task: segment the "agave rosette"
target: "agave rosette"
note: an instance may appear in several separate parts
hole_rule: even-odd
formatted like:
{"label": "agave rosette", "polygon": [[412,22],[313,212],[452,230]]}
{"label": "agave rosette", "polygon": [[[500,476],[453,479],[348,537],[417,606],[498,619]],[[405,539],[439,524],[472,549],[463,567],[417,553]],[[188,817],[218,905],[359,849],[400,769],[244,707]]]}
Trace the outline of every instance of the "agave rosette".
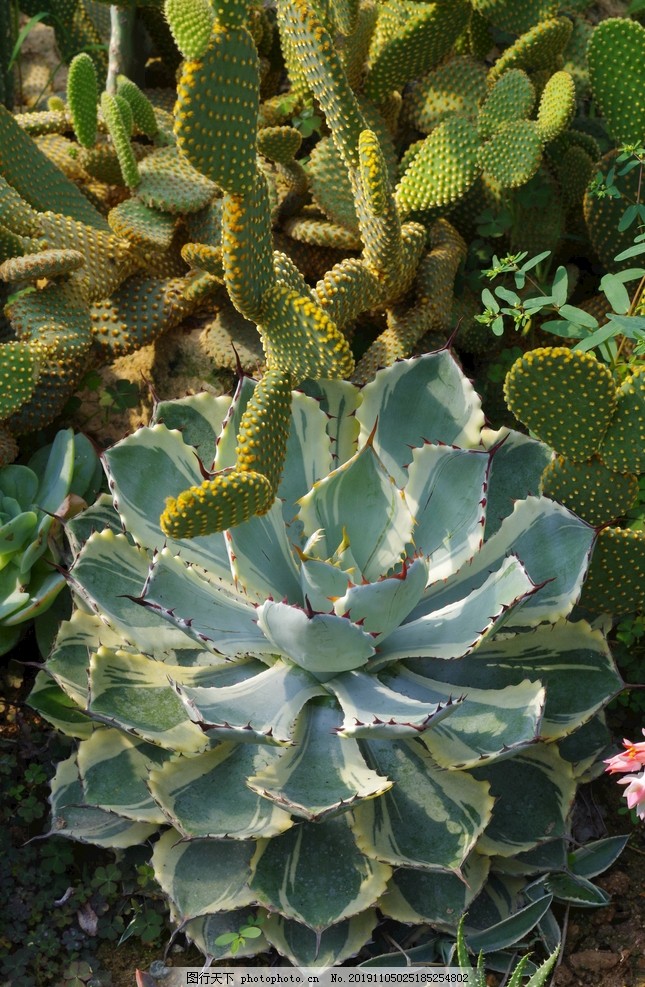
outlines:
{"label": "agave rosette", "polygon": [[[380,912],[404,922],[429,922],[447,931],[475,898],[484,899],[491,870],[531,873],[531,869],[506,865],[564,838],[577,780],[598,754],[598,712],[621,685],[601,632],[567,618],[580,592],[596,532],[562,506],[533,495],[548,452],[537,442],[509,432],[505,442],[482,440],[483,416],[478,397],[447,350],[392,365],[361,390],[346,382],[319,382],[293,395],[292,424],[280,493],[270,512],[226,532],[178,541],[163,538],[158,521],[166,499],[201,481],[203,463],[221,470],[234,464],[237,426],[254,384],[244,379],[233,401],[204,394],[158,405],[153,423],[114,445],[104,456],[114,507],[99,504],[71,526],[80,548],[68,579],[79,602],[36,685],[31,703],[79,743],[77,752],[57,770],[52,796],[55,832],[100,845],[125,846],[155,837],[152,864],[179,923],[212,956],[227,953],[214,942],[253,904],[268,910],[262,937],[246,943],[252,953],[271,943],[297,963],[339,963],[368,940]],[[571,744],[583,726],[588,742]]]}

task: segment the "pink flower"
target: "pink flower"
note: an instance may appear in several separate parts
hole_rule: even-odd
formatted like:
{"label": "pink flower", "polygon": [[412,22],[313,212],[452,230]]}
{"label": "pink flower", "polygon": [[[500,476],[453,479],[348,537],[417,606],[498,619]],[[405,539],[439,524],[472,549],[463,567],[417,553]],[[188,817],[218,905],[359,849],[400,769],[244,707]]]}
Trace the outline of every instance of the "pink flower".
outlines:
{"label": "pink flower", "polygon": [[[625,738],[623,744],[625,750],[611,758],[605,760],[604,762],[607,766],[605,770],[609,773],[614,773],[631,771],[642,766],[645,767],[645,743],[634,743]],[[645,729],[643,733],[645,736]]]}
{"label": "pink flower", "polygon": [[624,792],[629,809],[636,809],[637,814],[640,819],[645,819],[645,771],[638,775],[628,775],[618,780],[618,784],[627,784],[628,786]]}

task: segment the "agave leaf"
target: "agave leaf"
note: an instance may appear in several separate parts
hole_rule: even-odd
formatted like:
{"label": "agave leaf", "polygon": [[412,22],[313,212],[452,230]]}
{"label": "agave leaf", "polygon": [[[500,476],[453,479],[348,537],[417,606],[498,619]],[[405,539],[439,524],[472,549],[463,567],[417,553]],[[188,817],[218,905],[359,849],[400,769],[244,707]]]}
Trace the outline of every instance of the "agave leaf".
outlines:
{"label": "agave leaf", "polygon": [[72,518],[65,521],[65,533],[69,541],[74,557],[79,554],[83,546],[94,532],[110,529],[116,534],[123,533],[121,521],[113,505],[111,497],[107,494],[101,494],[94,503]]}
{"label": "agave leaf", "polygon": [[194,757],[170,761],[150,773],[149,785],[152,795],[163,809],[173,826],[187,838],[205,837],[244,839],[275,836],[294,825],[288,813],[268,800],[259,797],[245,785],[248,775],[265,768],[276,760],[275,748],[247,744],[224,743]]}
{"label": "agave leaf", "polygon": [[459,875],[452,873],[423,872],[402,867],[395,871],[380,907],[385,915],[400,922],[420,924],[426,922],[436,927],[452,932],[454,928],[455,916],[463,913],[484,885],[490,869],[490,858],[472,852],[465,862]]}
{"label": "agave leaf", "polygon": [[79,739],[87,739],[92,733],[96,725],[78,707],[53,679],[45,672],[41,670],[36,677],[35,683],[29,697],[29,705],[41,716],[65,735]]}
{"label": "agave leaf", "polygon": [[485,429],[482,434],[482,440],[486,449],[493,450],[487,490],[485,539],[489,540],[498,529],[503,519],[512,513],[514,502],[539,493],[542,473],[552,458],[552,450],[542,442],[516,431],[503,428],[495,432]]}
{"label": "agave leaf", "polygon": [[237,444],[237,438],[243,414],[256,386],[256,382],[248,377],[243,377],[238,383],[234,396],[223,424],[221,432],[218,438],[214,465],[212,469],[221,470],[235,466],[237,458],[236,452]]}
{"label": "agave leaf", "polygon": [[378,657],[370,667],[414,656],[447,659],[461,658],[477,648],[492,630],[508,620],[513,608],[529,599],[536,589],[525,569],[515,556],[509,556],[500,561],[495,559],[497,567],[480,586],[473,588],[469,594],[432,612],[426,610],[427,604],[435,604],[435,595],[426,596],[413,612],[416,618],[401,625],[379,644]]}
{"label": "agave leaf", "polygon": [[[424,558],[416,558],[409,564],[404,562],[400,571],[390,576],[371,583],[357,584],[349,584],[343,593],[332,598],[334,611],[339,616],[348,615],[354,623],[359,623],[363,629],[371,634],[375,644],[388,635],[394,628],[398,627],[418,602],[424,590],[427,581],[428,565]],[[339,573],[339,579],[342,583],[343,574]],[[325,563],[317,563],[321,567]]]}
{"label": "agave leaf", "polygon": [[509,552],[513,552],[520,560],[538,590],[507,618],[507,625],[534,625],[543,620],[554,621],[570,612],[579,595],[595,539],[595,530],[559,504],[542,497],[529,497],[516,503],[512,514],[504,519],[495,535],[486,542],[471,564],[464,566],[444,584],[431,584],[420,607],[438,609],[471,593]]}
{"label": "agave leaf", "polygon": [[307,705],[298,720],[293,737],[294,746],[285,750],[278,759],[269,763],[259,772],[247,779],[247,783],[254,791],[284,807],[290,812],[311,821],[316,821],[360,800],[381,795],[392,783],[368,768],[355,741],[343,739],[339,736],[339,711],[332,701],[314,700]]}
{"label": "agave leaf", "polygon": [[151,798],[145,783],[150,768],[168,761],[170,753],[157,746],[138,741],[115,729],[100,728],[95,730],[91,737],[80,744],[78,750],[78,767],[83,786],[86,803],[118,814],[135,822],[145,822],[159,825],[165,823],[165,816]]}
{"label": "agave leaf", "polygon": [[140,429],[115,444],[103,456],[115,505],[126,529],[138,544],[150,549],[161,548],[167,543],[175,554],[181,553],[186,561],[201,565],[215,576],[226,579],[230,578],[229,560],[224,538],[221,533],[188,539],[175,540],[167,538],[160,529],[159,520],[169,496],[177,496],[192,485],[200,485],[203,480],[195,450],[186,445],[179,431],[170,431],[164,425],[159,424]]}
{"label": "agave leaf", "polygon": [[332,449],[327,430],[328,418],[321,409],[319,402],[300,392],[293,392],[291,409],[291,423],[283,474],[277,495],[282,500],[282,513],[284,522],[289,528],[290,541],[296,541],[294,520],[298,511],[297,501],[322,477],[327,475],[332,469]]}
{"label": "agave leaf", "polygon": [[195,753],[208,746],[208,740],[198,726],[191,721],[181,701],[174,691],[169,679],[198,682],[213,676],[213,670],[209,668],[188,669],[152,660],[144,655],[101,647],[90,658],[90,701],[88,710],[93,717],[111,725],[115,723],[142,739],[174,751]]}
{"label": "agave leaf", "polygon": [[434,582],[451,575],[463,564],[471,559],[482,544],[485,521],[485,498],[490,459],[488,454],[479,450],[466,450],[427,444],[413,451],[405,493],[406,501],[416,521],[413,536],[415,548],[430,560],[430,579]]}
{"label": "agave leaf", "polygon": [[529,634],[515,635],[485,642],[471,655],[458,662],[449,663],[431,659],[423,659],[406,663],[416,672],[452,687],[453,693],[468,693],[471,688],[497,690],[501,696],[508,685],[520,683],[528,677],[546,688],[546,700],[540,732],[542,737],[551,740],[565,736],[590,719],[606,702],[607,696],[618,692],[623,684],[616,670],[608,647],[601,632],[593,629],[583,620],[574,624],[563,620],[553,625],[542,625]]}
{"label": "agave leaf", "polygon": [[[247,956],[252,956],[259,952],[263,952],[269,948],[269,944],[263,935],[254,939],[247,940],[236,949],[235,954],[232,953],[230,946],[217,944],[219,937],[228,933],[237,935],[240,929],[248,920],[248,909],[238,909],[221,913],[208,914],[192,919],[182,925],[182,930],[189,940],[194,943],[203,954],[210,956],[217,960],[234,956],[238,959]],[[173,907],[170,911],[176,913],[171,916],[176,924],[181,923],[181,917]]]}
{"label": "agave leaf", "polygon": [[301,500],[300,518],[307,538],[322,528],[322,535],[316,547],[318,558],[329,559],[343,542],[347,542],[363,576],[370,581],[376,580],[404,558],[411,538],[413,519],[400,490],[389,475],[369,441],[355,456],[318,482]]}
{"label": "agave leaf", "polygon": [[172,625],[153,609],[137,604],[147,578],[150,559],[145,550],[132,545],[124,535],[116,535],[109,529],[92,535],[74,564],[69,579],[72,588],[108,625],[120,633],[120,643],[125,643],[145,652],[161,656],[184,648],[195,649],[194,639],[181,627]]}
{"label": "agave leaf", "polygon": [[133,822],[114,813],[85,804],[83,790],[78,771],[76,755],[71,755],[67,760],[60,762],[51,784],[52,833],[64,835],[84,843],[114,848],[123,848],[145,842],[158,827],[142,822]]}
{"label": "agave leaf", "polygon": [[514,757],[512,773],[503,761],[472,769],[473,777],[489,782],[495,801],[492,818],[486,832],[480,837],[477,847],[481,852],[506,857],[528,850],[546,840],[565,836],[567,832],[567,819],[575,792],[575,783],[570,767],[560,756],[555,745],[541,745],[522,751]]}
{"label": "agave leaf", "polygon": [[204,464],[210,466],[215,458],[217,440],[230,409],[231,398],[227,396],[215,396],[207,392],[200,393],[169,401],[159,401],[155,406],[150,425],[163,424],[167,429],[180,431],[185,444],[194,448]]}
{"label": "agave leaf", "polygon": [[231,583],[223,584],[208,578],[208,574],[185,563],[181,557],[175,556],[166,548],[155,555],[142,595],[141,602],[178,627],[194,641],[202,641],[211,651],[234,657],[248,653],[256,654],[268,651],[267,642],[257,625],[256,609],[241,592],[237,592]]}
{"label": "agave leaf", "polygon": [[315,676],[320,676],[322,681],[344,671],[362,666],[374,653],[374,642],[372,636],[348,618],[339,617],[334,614],[308,612],[285,604],[266,600],[257,611],[258,624],[275,650]]}
{"label": "agave leaf", "polygon": [[358,448],[359,427],[355,413],[361,399],[362,392],[349,381],[333,380],[306,381],[303,386],[307,393],[319,401],[321,409],[327,415],[327,432],[335,465],[339,465],[353,457]]}
{"label": "agave leaf", "polygon": [[[345,615],[347,608],[341,611],[338,601],[346,594],[348,587],[353,586],[349,572],[330,562],[325,562],[315,559],[304,557],[300,566],[300,575],[302,591],[302,597],[313,611],[328,612],[333,608],[339,616]],[[375,584],[364,584],[366,588]],[[357,617],[355,623],[361,618]]]}
{"label": "agave leaf", "polygon": [[254,845],[251,841],[219,840],[194,840],[182,842],[180,834],[172,829],[168,829],[154,846],[152,861],[156,877],[163,890],[173,901],[185,921],[212,912],[225,911],[244,907],[252,903],[254,897],[248,886]]}
{"label": "agave leaf", "polygon": [[377,373],[361,392],[362,399],[356,415],[361,427],[360,443],[364,444],[376,425],[373,445],[386,468],[400,487],[405,484],[407,477],[405,468],[410,460],[410,450],[422,446],[425,442],[470,448],[478,446],[484,419],[478,395],[447,349],[416,358],[400,361]]}
{"label": "agave leaf", "polygon": [[300,579],[291,544],[284,522],[280,502],[276,501],[269,512],[261,516],[255,515],[244,523],[228,530],[225,535],[229,551],[231,572],[236,582],[249,596],[261,601],[268,597],[285,598],[294,603],[301,602]]}
{"label": "agave leaf", "polygon": [[325,967],[338,965],[357,954],[370,936],[378,921],[378,917],[375,909],[366,909],[360,913],[317,933],[301,923],[287,919],[276,913],[270,914],[263,925],[263,931],[269,943],[294,964],[303,967]]}
{"label": "agave leaf", "polygon": [[298,666],[277,661],[272,667],[236,684],[222,687],[189,687],[181,683],[177,683],[177,692],[187,706],[192,718],[216,739],[235,739],[241,742],[290,744],[295,721],[302,707],[314,696],[326,695],[318,682]]}
{"label": "agave leaf", "polygon": [[78,707],[85,709],[88,699],[88,687],[87,676],[88,654],[96,648],[99,642],[108,647],[118,648],[122,641],[121,636],[105,625],[97,615],[75,609],[70,620],[62,622],[51,654],[47,662],[47,672],[52,675],[55,681]]}
{"label": "agave leaf", "polygon": [[343,709],[345,717],[339,732],[342,737],[387,738],[414,736],[430,727],[447,716],[452,715],[461,700],[445,699],[437,702],[408,697],[387,687],[373,675],[350,671],[326,682],[326,688],[334,692]]}
{"label": "agave leaf", "polygon": [[[536,742],[539,734],[545,700],[545,691],[540,684],[527,679],[517,685],[505,687],[502,693],[499,689],[466,689],[449,720],[432,721],[432,729],[424,734],[422,741],[438,764],[449,769],[461,769],[473,767],[483,762],[513,755],[521,748]],[[402,667],[386,677],[387,683],[404,694],[425,702],[451,702],[455,689],[448,684],[431,680]]]}
{"label": "agave leaf", "polygon": [[406,866],[426,870],[458,872],[490,821],[494,800],[489,793],[489,785],[478,781],[465,772],[450,772],[438,767],[424,747],[417,741],[400,741],[395,744],[382,741],[373,741],[366,745],[365,755],[367,762],[382,774],[392,779],[394,786],[378,799],[368,801],[353,809],[354,829],[358,844],[365,853],[396,866]]}
{"label": "agave leaf", "polygon": [[253,864],[252,892],[264,906],[319,932],[372,906],[384,891],[392,870],[388,865],[365,857],[357,847],[346,814],[316,823],[305,823],[270,841],[259,841]]}

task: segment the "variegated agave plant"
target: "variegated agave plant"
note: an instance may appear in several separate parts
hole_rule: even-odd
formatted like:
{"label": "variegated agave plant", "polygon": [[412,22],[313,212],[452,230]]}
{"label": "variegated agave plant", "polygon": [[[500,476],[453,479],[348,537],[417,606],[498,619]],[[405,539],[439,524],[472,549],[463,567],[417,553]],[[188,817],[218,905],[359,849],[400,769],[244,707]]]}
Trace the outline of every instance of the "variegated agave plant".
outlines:
{"label": "variegated agave plant", "polygon": [[[601,709],[621,685],[601,632],[567,619],[584,579],[595,531],[549,499],[531,496],[548,454],[540,444],[517,434],[482,443],[483,416],[477,396],[447,350],[392,365],[361,390],[346,382],[320,382],[295,395],[285,469],[277,500],[270,512],[226,532],[182,541],[164,540],[158,521],[166,498],[202,481],[202,463],[222,470],[235,462],[235,435],[253,384],[245,379],[233,401],[204,394],[158,405],[154,422],[114,445],[104,457],[114,505],[100,503],[70,526],[80,549],[68,578],[78,602],[37,682],[31,703],[79,743],[77,753],[59,766],[52,789],[53,831],[98,845],[121,847],[150,840],[155,873],[186,933],[213,957],[226,953],[214,940],[237,927],[252,903],[267,911],[261,938],[247,941],[248,953],[274,946],[295,963],[333,965],[354,954],[369,939],[380,913],[407,923],[426,922],[452,933],[466,908],[470,930],[502,919],[522,905],[522,888],[542,870],[565,870],[567,821],[577,783],[605,748]],[[551,901],[543,884],[533,925]]]}

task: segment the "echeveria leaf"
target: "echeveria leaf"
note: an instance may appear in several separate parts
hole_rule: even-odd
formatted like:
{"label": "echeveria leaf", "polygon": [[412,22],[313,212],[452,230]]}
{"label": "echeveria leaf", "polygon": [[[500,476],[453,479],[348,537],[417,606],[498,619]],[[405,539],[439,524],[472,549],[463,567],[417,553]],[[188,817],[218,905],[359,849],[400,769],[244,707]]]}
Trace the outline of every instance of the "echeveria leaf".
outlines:
{"label": "echeveria leaf", "polygon": [[288,813],[270,801],[259,797],[245,785],[248,776],[259,770],[265,769],[276,759],[275,749],[264,745],[221,743],[214,748],[195,757],[175,760],[150,773],[149,789],[175,828],[188,838],[205,837],[244,839],[275,836],[289,828],[293,823]]}
{"label": "echeveria leaf", "polygon": [[254,897],[247,884],[251,873],[250,865],[255,845],[250,841],[218,840],[193,840],[182,843],[180,833],[170,828],[155,845],[152,860],[156,877],[162,888],[175,904],[184,918],[189,919],[211,912],[224,911],[243,907],[251,903]]}
{"label": "echeveria leaf", "polygon": [[321,931],[368,908],[376,902],[383,891],[391,874],[391,867],[365,856],[357,847],[345,813],[339,817],[316,823],[305,823],[272,840],[259,842],[256,854],[251,889],[264,906],[317,931]]}
{"label": "echeveria leaf", "polygon": [[353,811],[353,825],[358,844],[365,853],[396,866],[414,867],[421,870],[458,871],[489,823],[494,802],[487,784],[477,781],[466,772],[447,771],[438,767],[424,747],[417,741],[402,741],[394,745],[383,741],[372,741],[366,751],[366,761],[396,784],[379,798],[363,803]]}
{"label": "echeveria leaf", "polygon": [[373,380],[361,392],[362,399],[356,415],[361,427],[360,440],[364,444],[375,426],[374,447],[385,466],[398,484],[403,485],[407,478],[405,468],[411,460],[411,450],[428,442],[472,448],[478,445],[484,417],[478,396],[447,349],[416,358],[400,361],[378,372]]}
{"label": "echeveria leaf", "polygon": [[257,611],[258,624],[275,650],[314,675],[328,678],[340,672],[363,666],[374,653],[374,641],[370,634],[349,619],[330,614],[310,613],[282,603],[267,600]]}
{"label": "echeveria leaf", "polygon": [[254,776],[247,779],[247,784],[265,798],[273,800],[293,814],[315,821],[366,798],[376,797],[392,785],[390,781],[368,768],[355,741],[341,738],[338,733],[340,721],[339,711],[331,701],[314,700],[308,704],[299,718],[293,738],[294,746],[286,750]]}

